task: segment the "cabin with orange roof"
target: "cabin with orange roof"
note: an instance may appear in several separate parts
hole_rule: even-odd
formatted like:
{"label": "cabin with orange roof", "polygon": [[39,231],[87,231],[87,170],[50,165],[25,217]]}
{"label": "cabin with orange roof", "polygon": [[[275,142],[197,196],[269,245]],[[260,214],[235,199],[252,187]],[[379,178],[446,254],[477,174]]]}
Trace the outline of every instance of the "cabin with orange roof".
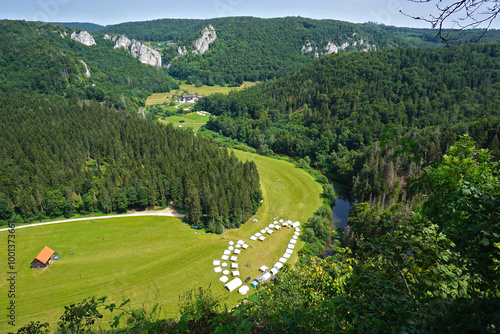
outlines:
{"label": "cabin with orange roof", "polygon": [[31,268],[34,269],[42,269],[48,267],[54,258],[55,254],[55,251],[46,246],[45,246],[35,258],[31,263]]}

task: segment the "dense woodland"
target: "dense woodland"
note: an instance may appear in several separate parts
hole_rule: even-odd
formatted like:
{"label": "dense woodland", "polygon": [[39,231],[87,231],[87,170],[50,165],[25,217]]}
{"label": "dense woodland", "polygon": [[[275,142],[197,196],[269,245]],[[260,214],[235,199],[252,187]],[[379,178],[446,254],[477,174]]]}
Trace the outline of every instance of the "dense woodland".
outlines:
{"label": "dense woodland", "polygon": [[190,223],[195,224],[207,222],[208,230],[220,232],[223,223],[226,227],[238,227],[256,211],[260,200],[259,179],[255,164],[248,162],[243,164],[226,151],[218,148],[208,140],[196,138],[190,133],[148,121],[137,114],[113,111],[96,103],[85,103],[81,107],[61,98],[47,98],[36,95],[0,92],[0,116],[2,120],[0,127],[0,211],[2,220],[9,220],[13,214],[16,219],[33,220],[63,216],[70,217],[76,213],[87,214],[95,212],[124,212],[128,209],[163,206],[172,200],[176,208],[185,212]]}
{"label": "dense woodland", "polygon": [[[295,267],[288,265],[244,303],[229,311],[222,300],[203,290],[194,290],[180,297],[180,319],[163,319],[157,308],[143,312],[93,298],[66,307],[57,328],[60,332],[88,329],[102,314],[115,309],[116,325],[126,332],[164,333],[169,332],[302,332],[494,333],[500,330],[500,182],[499,177],[500,81],[500,49],[497,43],[428,49],[400,47],[368,52],[346,52],[317,59],[300,69],[290,66],[290,74],[241,91],[203,98],[196,108],[216,114],[206,126],[212,131],[250,145],[263,154],[281,153],[297,158],[300,165],[319,167],[349,187],[354,204],[348,230],[334,235],[334,254],[324,260],[315,256],[330,239],[331,211],[323,206],[302,228],[302,239],[307,242]],[[216,147],[213,142],[121,110],[141,103],[139,98],[149,90],[146,78],[156,78],[167,85],[170,80],[163,71],[144,67],[123,51],[121,57],[134,60],[127,66],[137,84],[137,89],[110,65],[112,59],[95,60],[93,50],[100,56],[121,54],[111,48],[88,48],[60,36],[64,28],[31,23],[4,21],[0,33],[5,43],[0,44],[0,220],[31,220],[78,213],[106,212],[165,205],[170,199],[192,224],[201,224],[209,231],[220,232],[222,226],[237,227],[255,211],[261,196],[255,164],[239,162],[233,155]],[[79,57],[104,76],[95,76],[96,89],[102,88],[105,98],[87,96],[91,81],[86,81]],[[151,40],[190,40],[201,28],[190,31],[177,30],[178,36],[166,36],[161,28]],[[44,333],[49,325],[33,322],[19,331]],[[142,23],[151,32],[169,20]],[[121,89],[123,105],[110,98]],[[118,32],[140,39],[132,30]],[[34,53],[30,59],[22,51],[25,47]],[[237,24],[237,17],[226,20]]]}
{"label": "dense woodland", "polygon": [[[165,73],[166,69],[158,69],[141,63],[124,50],[113,49],[114,43],[96,36],[96,45],[86,46],[75,41],[70,38],[71,33],[78,30],[67,27],[32,22],[0,20],[0,90],[18,92],[35,92],[39,94],[58,95],[79,100],[87,99],[102,102],[111,107],[134,110],[139,106],[144,106],[146,97],[155,92],[166,92],[179,86]],[[86,75],[86,70],[82,61],[86,63],[90,72],[90,79]]]}

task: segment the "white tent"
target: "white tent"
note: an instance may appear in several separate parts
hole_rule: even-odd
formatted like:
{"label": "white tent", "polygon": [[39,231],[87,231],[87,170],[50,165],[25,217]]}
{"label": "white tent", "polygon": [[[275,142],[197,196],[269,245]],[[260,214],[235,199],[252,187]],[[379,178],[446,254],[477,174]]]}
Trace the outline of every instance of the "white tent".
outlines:
{"label": "white tent", "polygon": [[232,272],[232,275],[235,277],[240,275],[240,272],[237,270],[236,270]]}
{"label": "white tent", "polygon": [[290,254],[286,253],[282,256],[285,258],[288,259],[292,256]]}
{"label": "white tent", "polygon": [[230,271],[226,269],[226,270],[223,271],[224,276],[225,275],[229,275]]}
{"label": "white tent", "polygon": [[268,272],[272,273],[270,274],[273,275],[273,276],[277,274],[278,270],[279,269],[273,268]]}
{"label": "white tent", "polygon": [[261,266],[259,270],[263,272],[266,272],[269,268],[267,266],[263,265],[264,266]]}
{"label": "white tent", "polygon": [[257,240],[257,237],[253,235],[254,236],[249,237],[251,238],[249,239],[254,241]]}
{"label": "white tent", "polygon": [[214,260],[213,263],[214,266],[219,266],[220,264],[220,260]]}
{"label": "white tent", "polygon": [[293,228],[298,228],[296,227],[300,226],[300,222],[296,221],[298,222],[294,222],[292,225]]}
{"label": "white tent", "polygon": [[297,240],[293,239],[292,240],[291,238],[290,243],[295,244],[297,243]]}
{"label": "white tent", "polygon": [[235,249],[234,248],[233,246],[229,246],[228,249],[229,250],[231,251]]}
{"label": "white tent", "polygon": [[282,219],[280,219],[279,222],[282,223],[285,221]]}
{"label": "white tent", "polygon": [[299,236],[300,234],[300,232],[296,232],[298,231],[294,232],[294,235]]}
{"label": "white tent", "polygon": [[264,236],[260,236],[259,239],[260,241],[264,241],[266,238]]}
{"label": "white tent", "polygon": [[266,233],[266,229],[262,229],[260,232],[261,234],[265,234]]}
{"label": "white tent", "polygon": [[227,276],[223,276],[219,278],[220,281],[224,283],[228,281],[228,277]]}
{"label": "white tent", "polygon": [[273,224],[275,224],[275,225],[280,223],[278,221],[274,221]]}
{"label": "white tent", "polygon": [[220,265],[223,267],[227,267],[229,265],[225,262],[224,262]]}
{"label": "white tent", "polygon": [[241,253],[241,249],[236,249],[235,251],[234,249],[234,254],[239,255]]}
{"label": "white tent", "polygon": [[220,258],[223,260],[228,260],[229,258],[229,256],[228,255],[224,255]]}
{"label": "white tent", "polygon": [[241,245],[245,243],[244,242],[243,240],[238,240],[237,244]]}
{"label": "white tent", "polygon": [[244,285],[240,287],[238,291],[240,293],[238,294],[244,295],[248,293],[249,289],[250,288],[246,285]]}
{"label": "white tent", "polygon": [[218,273],[222,271],[222,268],[220,267],[215,267],[214,270],[214,272]]}
{"label": "white tent", "polygon": [[238,257],[236,256],[232,256],[231,259],[232,262],[236,262]]}
{"label": "white tent", "polygon": [[296,227],[295,230],[296,232],[300,232],[300,228],[298,227]]}
{"label": "white tent", "polygon": [[268,227],[272,229],[276,227],[275,226],[274,224],[270,224]]}
{"label": "white tent", "polygon": [[277,230],[281,229],[281,226],[279,225],[275,225],[275,229]]}
{"label": "white tent", "polygon": [[256,233],[255,236],[258,237],[262,235],[261,233]]}
{"label": "white tent", "polygon": [[284,263],[282,264],[286,263],[287,259],[288,258],[281,257],[279,260],[279,262]]}
{"label": "white tent", "polygon": [[238,263],[232,263],[231,266],[232,269],[238,269]]}
{"label": "white tent", "polygon": [[279,262],[276,262],[273,267],[277,269],[278,270],[282,268],[283,267],[283,263]]}
{"label": "white tent", "polygon": [[230,255],[231,253],[231,251],[229,250],[224,250],[224,255]]}
{"label": "white tent", "polygon": [[250,246],[247,244],[243,244],[242,247],[244,249],[246,249]]}
{"label": "white tent", "polygon": [[237,278],[236,278],[232,280],[224,286],[227,289],[231,292],[233,291],[242,285],[242,283],[241,279]]}
{"label": "white tent", "polygon": [[268,280],[270,277],[271,279],[271,274],[268,272],[264,273],[261,277],[262,278],[262,282],[264,282]]}
{"label": "white tent", "polygon": [[267,232],[270,236],[273,232],[273,230],[268,230]]}
{"label": "white tent", "polygon": [[290,243],[290,245],[289,243],[287,248],[292,249],[296,248],[295,247],[295,245]]}
{"label": "white tent", "polygon": [[297,240],[299,238],[297,237],[299,236],[296,235],[292,236],[292,238],[293,239]]}
{"label": "white tent", "polygon": [[282,225],[285,227],[288,227],[289,225],[289,223],[288,222],[284,222]]}
{"label": "white tent", "polygon": [[230,246],[234,245],[234,243],[235,242],[231,241],[229,243]]}
{"label": "white tent", "polygon": [[286,249],[285,253],[292,254],[293,254],[293,250],[289,249]]}
{"label": "white tent", "polygon": [[238,249],[242,247],[241,246],[240,244],[236,244],[236,246],[234,246]]}

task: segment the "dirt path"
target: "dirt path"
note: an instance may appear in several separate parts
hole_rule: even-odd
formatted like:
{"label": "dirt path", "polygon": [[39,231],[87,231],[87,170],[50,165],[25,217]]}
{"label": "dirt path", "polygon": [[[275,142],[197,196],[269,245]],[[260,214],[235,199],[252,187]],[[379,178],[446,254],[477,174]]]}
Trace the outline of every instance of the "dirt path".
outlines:
{"label": "dirt path", "polygon": [[[47,222],[17,226],[16,225],[16,229],[38,226],[45,225],[62,223],[78,221],[87,220],[91,220],[111,218],[131,217],[142,216],[165,216],[183,218],[185,215],[179,213],[174,210],[173,207],[170,206],[165,209],[161,210],[149,210],[118,215],[98,216],[94,217],[78,218],[56,221]],[[9,230],[9,228],[0,229],[0,232]]]}

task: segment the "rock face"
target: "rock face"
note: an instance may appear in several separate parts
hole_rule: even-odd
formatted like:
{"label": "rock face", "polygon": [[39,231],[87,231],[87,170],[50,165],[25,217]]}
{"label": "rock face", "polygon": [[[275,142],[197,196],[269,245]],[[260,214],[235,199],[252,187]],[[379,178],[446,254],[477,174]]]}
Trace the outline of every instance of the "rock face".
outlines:
{"label": "rock face", "polygon": [[[328,55],[333,53],[337,53],[341,50],[344,50],[349,47],[357,47],[358,50],[366,52],[377,49],[376,46],[368,43],[362,39],[353,42],[352,43],[346,42],[338,46],[331,42],[328,42],[324,48],[318,48],[316,42],[312,41],[306,41],[305,45],[303,45],[301,49],[302,53],[314,53],[316,58],[323,55]],[[354,33],[353,37],[356,35]]]}
{"label": "rock face", "polygon": [[86,63],[82,60],[79,61],[84,65],[86,72],[86,77],[89,78],[91,77],[91,74]]}
{"label": "rock face", "polygon": [[137,58],[138,57],[140,62],[146,64],[157,67],[161,67],[162,65],[161,54],[157,51],[139,42],[134,39],[132,41],[123,35],[119,36],[117,35],[110,38],[115,44],[114,49],[122,47],[129,51],[131,55]]}
{"label": "rock face", "polygon": [[78,34],[75,32],[72,33],[70,37],[74,40],[78,42],[87,46],[95,45],[96,43],[93,37],[86,31],[80,31]]}
{"label": "rock face", "polygon": [[193,51],[194,54],[202,54],[206,52],[209,48],[210,44],[212,44],[217,38],[217,36],[215,30],[212,25],[208,25],[210,26],[204,28],[202,32],[202,37],[192,43],[195,48]]}

